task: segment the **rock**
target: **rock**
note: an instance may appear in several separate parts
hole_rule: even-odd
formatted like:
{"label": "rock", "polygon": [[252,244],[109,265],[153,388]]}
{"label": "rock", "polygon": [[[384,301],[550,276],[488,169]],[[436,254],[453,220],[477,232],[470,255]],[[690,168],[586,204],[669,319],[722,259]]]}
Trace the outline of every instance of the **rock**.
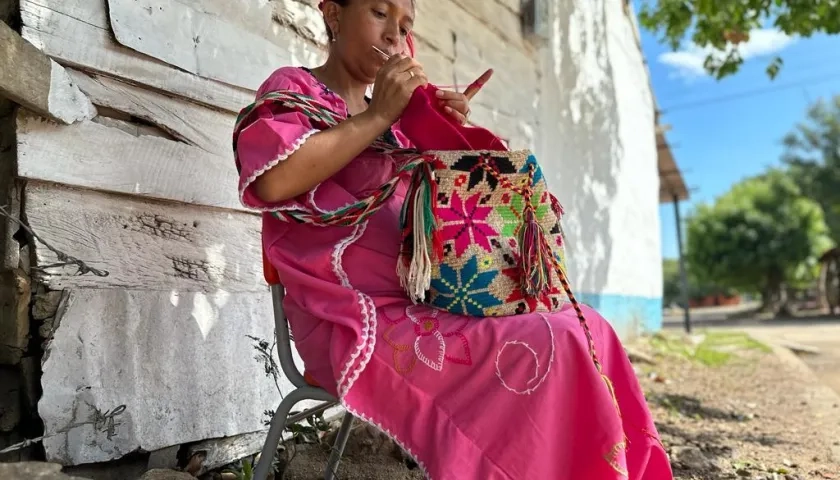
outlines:
{"label": "rock", "polygon": [[146,472],[139,480],[193,480],[196,478],[187,473],[166,469],[156,469]]}
{"label": "rock", "polygon": [[72,477],[62,473],[62,467],[57,464],[38,462],[24,462],[22,463],[0,463],[0,477],[4,480],[85,480],[79,477]]}
{"label": "rock", "polygon": [[653,357],[645,353],[631,347],[627,347],[625,350],[631,363],[636,364],[644,364],[655,365],[656,361]]}
{"label": "rock", "polygon": [[807,345],[798,344],[791,342],[786,342],[783,346],[798,355],[820,355],[820,350],[819,348]]}
{"label": "rock", "polygon": [[708,470],[717,471],[719,468],[715,461],[704,454],[699,448],[692,446],[686,446],[682,447],[675,447],[673,450],[673,457],[674,461],[683,465],[687,470],[694,471],[706,471]]}

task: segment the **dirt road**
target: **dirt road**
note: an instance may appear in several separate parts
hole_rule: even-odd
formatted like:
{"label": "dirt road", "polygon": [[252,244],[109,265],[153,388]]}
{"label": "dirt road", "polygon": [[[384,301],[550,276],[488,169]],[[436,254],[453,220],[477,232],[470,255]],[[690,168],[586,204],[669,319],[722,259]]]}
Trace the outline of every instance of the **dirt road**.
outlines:
{"label": "dirt road", "polygon": [[[743,328],[743,330],[754,336],[779,345],[786,346],[799,350],[798,355],[814,372],[825,383],[840,395],[840,321],[812,320],[793,320],[788,322],[778,323],[770,323]],[[819,352],[808,352],[811,347],[816,348]]]}
{"label": "dirt road", "polygon": [[806,366],[790,352],[755,341],[745,334],[733,330],[723,331],[717,330],[691,340],[665,334],[637,345],[654,355],[656,365],[638,363],[639,374],[664,444],[669,451],[677,480],[753,479],[764,480],[840,479],[840,401],[835,393],[822,384]]}

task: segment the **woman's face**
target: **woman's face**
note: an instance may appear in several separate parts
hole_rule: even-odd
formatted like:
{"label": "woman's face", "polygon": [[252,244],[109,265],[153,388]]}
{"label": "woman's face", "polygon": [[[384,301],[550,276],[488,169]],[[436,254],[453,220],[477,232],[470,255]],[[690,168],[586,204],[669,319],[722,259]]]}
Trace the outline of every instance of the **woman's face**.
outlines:
{"label": "woman's face", "polygon": [[414,19],[414,11],[413,0],[349,0],[347,7],[338,7],[335,18],[328,14],[328,22],[336,38],[332,53],[339,55],[344,65],[353,76],[370,84],[374,82],[377,72],[385,61],[382,55],[376,52],[373,45],[390,55],[401,53],[408,53],[406,37],[413,27]]}

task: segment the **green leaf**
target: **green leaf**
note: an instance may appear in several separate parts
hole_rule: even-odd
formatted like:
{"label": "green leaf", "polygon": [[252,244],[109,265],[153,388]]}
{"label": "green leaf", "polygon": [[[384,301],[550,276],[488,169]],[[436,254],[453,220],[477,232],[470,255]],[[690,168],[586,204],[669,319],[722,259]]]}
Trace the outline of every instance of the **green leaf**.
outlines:
{"label": "green leaf", "polygon": [[782,58],[777,56],[771,63],[767,68],[766,71],[771,80],[776,78],[783,64]]}
{"label": "green leaf", "polygon": [[[837,0],[740,0],[736,1],[706,0],[643,0],[639,13],[639,24],[652,33],[662,42],[675,51],[685,45],[689,32],[691,42],[702,48],[711,47],[721,52],[728,51],[730,45],[735,56],[730,55],[725,58],[707,58],[705,63],[708,73],[719,80],[738,72],[743,63],[739,51],[749,32],[767,25],[772,25],[788,35],[806,37],[819,33],[828,34],[840,34],[840,17],[837,13]],[[767,65],[766,72],[771,79],[775,79],[784,65],[778,56]]]}

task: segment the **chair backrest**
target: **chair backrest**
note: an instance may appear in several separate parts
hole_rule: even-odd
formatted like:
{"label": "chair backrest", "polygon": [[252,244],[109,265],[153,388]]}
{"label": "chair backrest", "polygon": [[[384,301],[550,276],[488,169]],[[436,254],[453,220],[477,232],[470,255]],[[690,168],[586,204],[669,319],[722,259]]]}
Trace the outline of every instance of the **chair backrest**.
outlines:
{"label": "chair backrest", "polygon": [[263,275],[270,288],[272,296],[277,352],[280,366],[286,376],[295,387],[311,386],[316,385],[300,372],[295,364],[291,346],[292,339],[288,323],[283,310],[283,301],[285,294],[285,290],[281,282],[278,271],[271,264],[267,255],[265,246],[263,243],[262,253]]}
{"label": "chair backrest", "polygon": [[279,274],[275,268],[270,263],[266,252],[265,245],[263,245],[262,252],[263,271],[264,277],[269,286],[281,285]]}

